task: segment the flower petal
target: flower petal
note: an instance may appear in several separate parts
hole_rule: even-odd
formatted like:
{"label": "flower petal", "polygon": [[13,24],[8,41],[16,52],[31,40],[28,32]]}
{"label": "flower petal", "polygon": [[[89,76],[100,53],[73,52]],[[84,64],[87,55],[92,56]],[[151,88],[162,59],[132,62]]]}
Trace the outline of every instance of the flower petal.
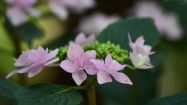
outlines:
{"label": "flower petal", "polygon": [[98,70],[107,70],[106,66],[105,65],[103,60],[99,60],[91,59],[90,62],[94,64]]}
{"label": "flower petal", "polygon": [[112,79],[110,75],[108,75],[110,74],[104,71],[99,71],[97,74],[97,79],[99,84],[104,84],[105,83],[112,82]]}
{"label": "flower petal", "polygon": [[30,53],[30,51],[26,51],[22,53],[18,58],[19,59],[15,59],[16,62],[14,64],[15,66],[22,67],[23,66],[27,66],[33,63],[33,61],[28,58],[30,57],[28,57]]}
{"label": "flower petal", "polygon": [[96,57],[96,51],[94,50],[89,50],[91,51],[86,51],[84,54],[85,58],[88,59],[95,59]]}
{"label": "flower petal", "polygon": [[86,38],[84,33],[80,33],[80,35],[79,33],[75,40],[75,43],[81,45],[85,42]]}
{"label": "flower petal", "polygon": [[60,4],[55,2],[56,1],[51,1],[49,4],[49,6],[52,12],[56,15],[61,19],[62,19],[66,20],[68,17],[68,12],[64,6]]}
{"label": "flower petal", "polygon": [[93,75],[97,74],[98,70],[95,66],[96,65],[91,64],[90,65],[86,65],[84,68],[85,70],[89,75]]}
{"label": "flower petal", "polygon": [[89,36],[84,44],[93,44],[94,43],[96,39],[96,35],[92,34],[93,35],[89,35]]}
{"label": "flower petal", "polygon": [[112,61],[112,56],[109,54],[108,54],[105,59],[105,65],[111,65],[111,64],[113,60]]}
{"label": "flower petal", "polygon": [[114,60],[111,61],[113,62],[109,65],[107,65],[108,69],[114,71],[118,71],[123,70],[126,65],[123,65]]}
{"label": "flower petal", "polygon": [[65,60],[60,63],[60,67],[64,70],[70,73],[72,73],[76,71],[77,69],[77,65],[72,62],[68,60]]}
{"label": "flower petal", "polygon": [[51,60],[53,58],[57,56],[55,55],[57,55],[59,50],[57,49],[56,49],[52,51],[47,55],[47,60]]}
{"label": "flower petal", "polygon": [[34,76],[40,72],[42,71],[43,67],[44,66],[42,66],[38,65],[40,66],[36,66],[30,69],[32,70],[28,73],[28,77],[30,78]]}
{"label": "flower petal", "polygon": [[79,70],[77,71],[73,73],[72,72],[72,77],[75,82],[77,85],[81,85],[84,80],[86,80],[87,76],[85,72],[83,70]]}
{"label": "flower petal", "polygon": [[80,58],[84,53],[84,51],[82,47],[76,44],[72,44],[74,43],[70,44],[70,46],[68,48],[68,52],[67,53],[68,59],[72,61],[76,61],[76,60],[80,59]]}
{"label": "flower petal", "polygon": [[29,12],[31,16],[39,17],[41,15],[39,11],[33,8],[29,8],[27,11]]}
{"label": "flower petal", "polygon": [[55,58],[45,63],[44,66],[46,66],[56,62],[59,61],[59,58]]}
{"label": "flower petal", "polygon": [[137,38],[135,42],[136,47],[138,45],[139,46],[143,46],[145,41],[143,37],[144,36],[141,36]]}
{"label": "flower petal", "polygon": [[127,77],[126,75],[122,73],[117,72],[112,74],[111,74],[114,78],[115,80],[121,83],[126,84],[132,85],[133,84],[129,78],[128,79],[128,75]]}
{"label": "flower petal", "polygon": [[7,12],[7,16],[11,22],[13,24],[11,25],[18,26],[24,23],[28,20],[28,16],[19,8],[15,7],[14,8],[10,8]]}
{"label": "flower petal", "polygon": [[17,71],[13,71],[9,73],[6,77],[6,79],[7,79],[15,75],[16,73],[17,75]]}
{"label": "flower petal", "polygon": [[147,57],[149,56],[140,55],[142,54],[137,54],[136,52],[132,52],[131,54],[130,52],[130,58],[133,64],[136,68],[138,68],[145,63],[148,58]]}

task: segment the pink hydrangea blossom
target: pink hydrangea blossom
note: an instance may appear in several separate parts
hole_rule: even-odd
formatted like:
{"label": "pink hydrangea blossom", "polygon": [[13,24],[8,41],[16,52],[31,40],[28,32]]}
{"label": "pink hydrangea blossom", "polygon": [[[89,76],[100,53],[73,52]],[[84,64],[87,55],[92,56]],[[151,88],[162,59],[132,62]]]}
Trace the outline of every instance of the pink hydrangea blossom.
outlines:
{"label": "pink hydrangea blossom", "polygon": [[143,2],[138,2],[135,6],[134,10],[134,14],[133,14],[135,17],[146,18],[148,17],[153,19],[155,24],[158,29],[162,34],[166,35],[166,39],[167,38],[174,41],[177,40],[178,40],[182,37],[182,33],[183,33],[180,25],[179,22],[177,15],[173,13],[164,13],[164,12],[160,6],[156,3],[151,1],[145,1]]}
{"label": "pink hydrangea blossom", "polygon": [[87,34],[91,34],[93,33],[98,34],[102,31],[108,26],[113,23],[119,20],[120,18],[117,16],[108,16],[101,13],[96,13],[92,15],[85,18],[81,21],[79,26],[78,29],[82,32],[86,33]]}
{"label": "pink hydrangea blossom", "polygon": [[15,59],[15,64],[13,64],[17,67],[20,67],[21,69],[16,70],[7,75],[6,79],[7,78],[9,78],[14,75],[18,73],[28,73],[28,77],[32,77],[39,73],[40,72],[41,72],[44,67],[49,65],[59,60],[59,58],[56,58],[57,52],[58,54],[58,49],[55,50],[50,52],[49,54],[48,49],[45,49],[41,47],[40,47],[35,50],[26,51],[21,54],[18,58],[19,59]]}
{"label": "pink hydrangea blossom", "polygon": [[73,42],[79,45],[82,45],[91,44],[95,42],[96,38],[95,34],[94,36],[93,34],[88,36],[88,37],[87,39],[84,33],[82,33],[78,34],[79,35],[75,38],[75,42]]}
{"label": "pink hydrangea blossom", "polygon": [[18,26],[28,21],[29,16],[32,16],[39,17],[40,13],[35,9],[34,10],[33,5],[38,1],[36,0],[6,0],[6,1],[10,6],[10,7],[7,12],[7,16],[8,18],[14,26]]}
{"label": "pink hydrangea blossom", "polygon": [[56,15],[61,19],[67,19],[68,17],[68,10],[70,10],[74,12],[79,13],[83,12],[87,9],[91,8],[95,6],[95,1],[93,0],[50,0],[49,5],[50,8],[52,12]]}
{"label": "pink hydrangea blossom", "polygon": [[124,69],[126,65],[122,65],[117,62],[118,61],[113,60],[110,54],[109,53],[105,59],[105,63],[103,60],[98,60],[92,59],[91,61],[96,67],[99,70],[97,74],[97,79],[99,84],[103,84],[105,83],[112,82],[112,78],[111,76],[113,76],[113,78],[117,81],[121,83],[126,84],[132,85],[132,83],[130,79],[125,74],[121,72],[120,71]]}
{"label": "pink hydrangea blossom", "polygon": [[93,50],[84,52],[84,51],[79,45],[71,43],[69,47],[68,46],[67,59],[63,61],[60,63],[60,67],[64,70],[70,73],[72,73],[72,77],[76,84],[79,85],[85,80],[86,80],[87,76],[87,73],[86,75],[85,70],[88,74],[93,75],[97,73],[97,69],[95,67],[90,61],[90,59],[95,59],[96,57],[96,52]]}
{"label": "pink hydrangea blossom", "polygon": [[129,36],[129,45],[132,50],[132,52],[130,54],[130,58],[133,64],[136,68],[142,69],[146,69],[153,68],[153,67],[150,62],[150,58],[149,56],[151,55],[155,53],[151,51],[152,47],[148,45],[144,45],[145,40],[144,40],[143,36],[138,37],[134,43],[132,41],[130,37],[130,34]]}

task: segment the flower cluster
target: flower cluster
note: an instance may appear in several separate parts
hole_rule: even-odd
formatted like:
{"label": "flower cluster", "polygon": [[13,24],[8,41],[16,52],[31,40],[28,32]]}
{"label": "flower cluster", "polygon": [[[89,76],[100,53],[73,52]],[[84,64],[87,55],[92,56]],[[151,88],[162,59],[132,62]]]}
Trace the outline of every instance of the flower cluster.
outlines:
{"label": "flower cluster", "polygon": [[14,26],[18,26],[28,21],[30,15],[31,16],[39,17],[40,15],[39,11],[37,11],[34,7],[33,9],[33,5],[38,1],[36,0],[6,0],[6,1],[10,6],[10,7],[7,11],[7,16],[11,22]]}
{"label": "flower cluster", "polygon": [[[102,43],[97,42],[94,44],[86,45],[82,47],[75,41],[76,42],[71,42],[67,49],[67,47],[62,48],[59,50],[57,49],[50,52],[48,52],[48,49],[44,49],[41,47],[35,50],[26,51],[21,54],[18,59],[15,59],[15,66],[20,67],[22,67],[18,70],[14,71],[10,73],[7,77],[8,78],[16,74],[17,73],[28,73],[28,77],[32,77],[39,73],[43,68],[48,66],[52,64],[53,63],[59,63],[60,68],[61,68],[67,72],[72,74],[73,79],[77,85],[81,85],[87,78],[88,75],[97,75],[97,79],[99,84],[103,84],[105,83],[112,82],[112,78],[120,83],[132,85],[133,84],[127,75],[124,74],[123,71],[127,66],[129,64],[122,64],[129,58],[128,55],[127,51],[120,49],[120,47],[109,42],[101,44]],[[153,67],[150,62],[150,57],[154,52],[151,51],[151,46],[147,45],[144,45],[144,39],[142,36],[140,37],[133,43],[129,35],[129,45],[132,50],[132,52],[130,52],[130,58],[135,68],[142,69],[148,69]],[[86,40],[86,37],[82,33],[77,36]]]}
{"label": "flower cluster", "polygon": [[50,0],[49,2],[49,6],[52,12],[56,15],[61,19],[67,19],[68,17],[68,10],[75,11],[73,12],[79,13],[84,12],[86,9],[91,8],[95,6],[95,1],[93,0]]}
{"label": "flower cluster", "polygon": [[166,35],[166,39],[167,38],[174,41],[177,40],[179,40],[182,36],[183,33],[180,25],[179,22],[178,16],[174,13],[165,13],[160,6],[156,3],[152,1],[143,1],[143,2],[141,1],[136,4],[133,13],[134,11],[134,16],[137,17],[141,18],[144,17],[142,18],[148,17],[153,19],[155,24],[158,29],[162,34]]}

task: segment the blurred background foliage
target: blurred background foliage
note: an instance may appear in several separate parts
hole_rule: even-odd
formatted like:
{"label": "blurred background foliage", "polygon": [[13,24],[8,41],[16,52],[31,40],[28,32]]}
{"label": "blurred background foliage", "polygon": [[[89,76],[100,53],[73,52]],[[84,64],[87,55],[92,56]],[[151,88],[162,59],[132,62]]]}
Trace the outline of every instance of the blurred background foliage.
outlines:
{"label": "blurred background foliage", "polygon": [[[151,70],[140,70],[134,71],[130,70],[126,70],[125,73],[127,73],[134,83],[134,86],[126,86],[116,82],[105,84],[97,88],[97,99],[98,105],[143,105],[147,103],[151,100],[162,96],[166,96],[173,95],[179,93],[183,93],[187,92],[187,50],[186,46],[187,42],[187,16],[186,12],[187,8],[187,1],[183,0],[151,0],[159,3],[165,11],[170,11],[174,12],[178,15],[183,32],[183,36],[181,40],[175,41],[168,40],[164,37],[160,38],[160,42],[156,45],[154,40],[159,39],[158,35],[159,35],[153,24],[152,20],[145,21],[141,20],[138,26],[132,24],[128,24],[124,19],[129,19],[129,13],[138,0],[96,0],[96,6],[82,14],[70,14],[68,20],[60,20],[56,17],[52,16],[48,13],[48,9],[44,6],[45,7],[37,7],[46,13],[41,18],[36,20],[34,19],[18,27],[11,26],[10,22],[2,15],[4,14],[2,10],[6,7],[1,0],[0,3],[0,77],[3,78],[11,71],[16,69],[13,64],[13,58],[17,58],[23,49],[24,50],[34,48],[41,45],[52,49],[66,45],[75,38],[78,33],[79,32],[77,28],[84,17],[89,16],[93,13],[97,12],[101,12],[107,15],[118,15],[123,19],[111,25],[97,36],[99,41],[105,41],[109,40],[112,42],[119,44],[124,48],[127,49],[127,34],[125,37],[123,33],[129,33],[134,35],[133,40],[136,36],[144,34],[147,42],[148,39],[148,44],[155,45],[155,49],[153,49],[157,51],[157,54],[153,56],[155,68]],[[11,79],[15,81],[20,84],[29,85],[39,83],[51,83],[71,85],[74,83],[69,74],[64,72],[58,68],[51,70],[44,70],[38,75],[32,78],[27,79],[25,74],[20,74]],[[116,30],[110,30],[114,25],[118,26]],[[120,25],[121,22],[124,25]],[[139,21],[137,20],[131,20],[134,21]],[[115,34],[111,33],[114,32]]]}

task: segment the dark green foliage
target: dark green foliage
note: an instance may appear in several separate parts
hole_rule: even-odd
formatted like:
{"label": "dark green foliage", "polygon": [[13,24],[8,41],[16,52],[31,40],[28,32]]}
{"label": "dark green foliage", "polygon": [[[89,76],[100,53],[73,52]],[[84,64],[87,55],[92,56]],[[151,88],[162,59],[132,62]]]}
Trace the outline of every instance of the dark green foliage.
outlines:
{"label": "dark green foliage", "polygon": [[145,19],[127,19],[119,21],[113,24],[108,27],[102,32],[101,33],[98,37],[98,41],[103,42],[111,41],[112,43],[119,44],[122,48],[126,49],[129,48],[128,45],[129,41],[128,40],[128,32],[133,40],[135,40],[137,37],[142,36],[145,38],[146,42],[146,44],[152,45],[152,46],[156,45],[159,39],[159,34],[152,20],[147,18],[143,18]]}
{"label": "dark green foliage", "polygon": [[156,99],[152,101],[145,105],[186,105],[187,103],[187,94],[185,93],[182,94],[179,94],[171,96],[169,96],[161,98]]}
{"label": "dark green foliage", "polygon": [[16,95],[19,105],[79,105],[82,100],[82,99],[81,95],[77,92],[73,90],[70,90],[73,88],[71,87],[57,85],[47,84],[38,84],[40,85],[35,85],[28,87],[19,89],[16,93],[15,95]]}

